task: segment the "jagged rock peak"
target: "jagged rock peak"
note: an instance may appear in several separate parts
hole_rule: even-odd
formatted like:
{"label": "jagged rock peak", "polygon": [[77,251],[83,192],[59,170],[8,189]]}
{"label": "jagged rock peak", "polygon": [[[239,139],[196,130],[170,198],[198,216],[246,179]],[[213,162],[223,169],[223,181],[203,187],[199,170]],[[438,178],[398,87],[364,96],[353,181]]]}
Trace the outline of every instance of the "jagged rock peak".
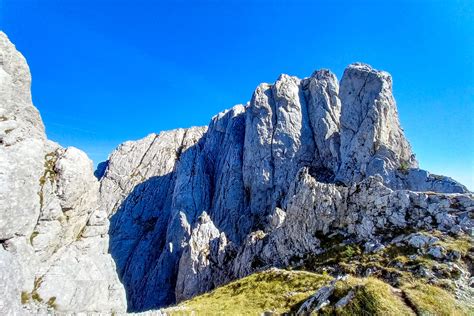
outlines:
{"label": "jagged rock peak", "polygon": [[[273,84],[263,83],[256,88],[248,104],[235,106],[213,117],[208,127],[174,130],[124,144],[111,154],[101,181],[101,205],[111,216],[111,252],[116,260],[119,273],[127,291],[129,310],[137,311],[164,306],[188,298],[255,271],[262,266],[286,266],[293,256],[319,252],[317,235],[339,231],[362,240],[377,239],[380,231],[400,229],[428,217],[431,224],[422,227],[456,231],[468,229],[471,224],[463,217],[448,215],[448,204],[459,202],[443,195],[428,201],[426,194],[406,191],[467,192],[465,187],[446,177],[433,176],[417,167],[417,163],[400,126],[389,74],[360,63],[348,66],[340,82],[329,70],[318,70],[305,80],[283,74]],[[462,210],[470,208],[471,197],[462,195]],[[429,208],[437,208],[438,215],[429,215]],[[416,216],[409,213],[419,208]]]}
{"label": "jagged rock peak", "polygon": [[407,168],[417,167],[417,163],[409,145],[400,126],[395,101],[392,94],[392,77],[386,72],[378,71],[365,64],[357,63],[347,67],[341,81],[340,97],[342,102],[342,108],[340,121],[341,125],[341,164],[338,174],[338,179],[345,181],[359,181],[368,175],[381,174],[389,185],[393,181],[391,172],[403,165]]}

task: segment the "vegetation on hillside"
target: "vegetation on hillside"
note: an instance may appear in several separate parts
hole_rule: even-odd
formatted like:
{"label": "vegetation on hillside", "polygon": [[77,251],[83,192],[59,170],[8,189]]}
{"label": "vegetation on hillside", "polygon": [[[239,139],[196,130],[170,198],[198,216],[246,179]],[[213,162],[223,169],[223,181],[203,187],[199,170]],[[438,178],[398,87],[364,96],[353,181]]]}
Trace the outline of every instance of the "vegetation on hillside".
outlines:
{"label": "vegetation on hillside", "polygon": [[[436,258],[426,250],[415,249],[405,242],[389,243],[374,252],[366,252],[361,244],[354,242],[349,242],[338,236],[322,241],[323,253],[302,258],[296,258],[288,270],[272,269],[256,273],[218,288],[209,293],[201,295],[165,310],[169,315],[259,315],[265,312],[272,314],[296,314],[300,307],[320,289],[330,283],[336,275],[347,275],[345,278],[335,281],[333,291],[326,302],[313,314],[318,315],[465,315],[474,315],[474,300],[469,289],[460,295],[459,288],[460,280],[467,275],[472,267],[473,250],[472,237],[467,235],[452,236],[433,231],[418,233],[436,240],[432,245],[442,247],[444,258]],[[342,307],[337,303],[347,297],[351,297]]]}

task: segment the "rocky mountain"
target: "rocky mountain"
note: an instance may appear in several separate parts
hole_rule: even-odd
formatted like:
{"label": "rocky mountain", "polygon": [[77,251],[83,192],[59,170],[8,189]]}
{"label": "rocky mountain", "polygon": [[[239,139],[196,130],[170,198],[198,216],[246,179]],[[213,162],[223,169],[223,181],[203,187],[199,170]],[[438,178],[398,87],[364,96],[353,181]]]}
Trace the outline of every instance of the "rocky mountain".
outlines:
{"label": "rocky mountain", "polygon": [[[325,269],[335,276],[349,271],[340,264],[320,264],[331,249],[341,250],[333,242],[369,255],[375,253],[388,260],[387,267],[352,266],[354,276],[382,274],[393,261],[386,250],[398,245],[415,251],[412,255],[454,264],[462,271],[453,286],[460,301],[468,305],[472,264],[469,247],[458,250],[453,245],[472,240],[474,196],[462,185],[447,177],[434,175],[420,168],[400,125],[389,74],[359,63],[348,66],[340,81],[328,70],[320,70],[303,79],[282,74],[274,84],[260,84],[247,105],[238,105],[213,117],[208,127],[195,127],[152,134],[142,139],[121,144],[96,171],[94,176],[90,160],[76,148],[64,149],[47,139],[39,114],[31,103],[29,70],[24,59],[2,33],[0,39],[0,171],[0,278],[5,299],[0,311],[7,314],[19,311],[109,312],[142,311],[157,309],[180,302],[256,272],[273,268]],[[408,258],[398,270],[415,275]],[[384,274],[385,280],[395,287],[398,279]]]}

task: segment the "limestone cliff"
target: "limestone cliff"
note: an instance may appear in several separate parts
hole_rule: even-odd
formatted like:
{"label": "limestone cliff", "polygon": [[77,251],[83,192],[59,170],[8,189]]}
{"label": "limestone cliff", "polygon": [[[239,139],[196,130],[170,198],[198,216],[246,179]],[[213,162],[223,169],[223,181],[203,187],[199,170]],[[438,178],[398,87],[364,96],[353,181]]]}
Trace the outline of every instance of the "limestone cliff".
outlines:
{"label": "limestone cliff", "polygon": [[145,310],[165,306],[210,290],[217,286],[266,268],[290,266],[295,258],[321,253],[320,241],[323,236],[338,234],[375,245],[383,244],[384,240],[409,227],[426,230],[437,229],[447,232],[469,231],[473,224],[468,214],[474,206],[471,195],[464,186],[447,177],[436,176],[420,169],[399,123],[396,105],[392,93],[392,79],[388,73],[358,63],[348,66],[340,82],[329,70],[320,70],[304,80],[282,74],[274,84],[259,84],[248,105],[238,105],[215,116],[207,128],[193,128],[153,134],[135,142],[126,142],[111,154],[102,178],[100,191],[102,207],[111,215],[111,253],[116,260],[120,277],[127,291],[129,310]]}
{"label": "limestone cliff", "polygon": [[93,173],[92,163],[82,151],[72,147],[65,149],[47,139],[40,115],[32,103],[30,91],[31,77],[26,61],[4,34],[0,32],[0,241],[0,290],[2,299],[0,303],[0,315],[17,315],[43,313],[54,311],[65,312],[123,312],[126,308],[125,292],[116,274],[114,262],[108,252],[108,220],[106,212],[99,208],[99,184]]}

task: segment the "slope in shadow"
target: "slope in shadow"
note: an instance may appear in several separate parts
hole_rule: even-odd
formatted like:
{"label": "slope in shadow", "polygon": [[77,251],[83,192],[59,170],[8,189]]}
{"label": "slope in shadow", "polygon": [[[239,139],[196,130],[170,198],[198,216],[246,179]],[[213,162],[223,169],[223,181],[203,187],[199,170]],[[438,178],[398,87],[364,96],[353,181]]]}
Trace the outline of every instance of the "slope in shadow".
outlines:
{"label": "slope in shadow", "polygon": [[[175,289],[180,257],[183,251],[183,243],[187,242],[191,230],[202,213],[206,211],[216,227],[233,241],[239,243],[238,236],[244,236],[250,228],[248,225],[240,225],[243,219],[251,221],[246,214],[247,204],[243,197],[237,210],[232,213],[222,214],[222,205],[214,205],[214,190],[224,178],[230,176],[229,172],[217,174],[214,157],[211,160],[209,153],[205,153],[204,145],[206,134],[196,144],[179,153],[174,170],[167,174],[149,178],[134,187],[110,218],[109,245],[110,252],[116,263],[118,274],[126,290],[128,307],[129,312],[142,311],[159,308],[176,302]],[[235,194],[244,195],[243,181],[241,175],[237,175],[239,179]]]}

